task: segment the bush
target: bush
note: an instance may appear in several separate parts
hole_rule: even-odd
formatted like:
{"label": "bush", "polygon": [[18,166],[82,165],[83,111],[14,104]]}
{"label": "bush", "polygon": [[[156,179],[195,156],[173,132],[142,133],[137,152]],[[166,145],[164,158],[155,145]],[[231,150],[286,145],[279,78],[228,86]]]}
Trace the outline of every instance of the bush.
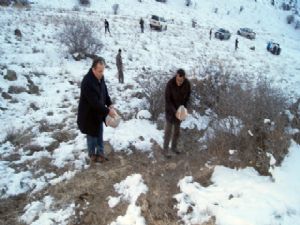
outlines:
{"label": "bush", "polygon": [[286,11],[287,11],[291,10],[291,6],[290,5],[286,3],[282,3],[281,8]]}
{"label": "bush", "polygon": [[166,84],[168,80],[171,77],[166,72],[156,71],[154,72],[146,72],[146,73],[139,76],[137,81],[144,90],[144,93],[147,100],[149,104],[149,111],[151,114],[151,120],[153,121],[157,121],[160,115],[161,114],[165,112],[165,90]]}
{"label": "bush", "polygon": [[30,143],[33,137],[33,135],[30,130],[31,129],[25,129],[27,130],[21,129],[17,129],[13,128],[9,130],[8,130],[5,138],[3,143],[7,142],[8,141],[13,145],[16,147],[23,147]]}
{"label": "bush", "polygon": [[[211,70],[207,69],[207,73],[204,79],[200,80],[191,80],[193,92],[191,100],[194,109],[203,115],[206,109],[210,109],[210,125],[203,140],[209,152],[220,161],[227,166],[239,167],[252,166],[262,174],[268,174],[270,163],[268,153],[272,154],[279,165],[287,153],[289,145],[290,137],[285,130],[288,125],[288,120],[284,113],[288,108],[288,100],[281,90],[274,88],[271,81],[265,78],[261,78],[254,82],[245,76],[232,75],[225,73],[223,67],[216,70]],[[237,150],[236,161],[230,160],[231,156],[228,150]],[[212,71],[220,71],[213,74]]]}
{"label": "bush", "polygon": [[289,24],[293,23],[295,19],[294,15],[288,15],[286,19],[287,20],[287,24]]}
{"label": "bush", "polygon": [[118,13],[119,8],[119,4],[114,4],[112,7],[114,15],[117,15]]}
{"label": "bush", "polygon": [[10,94],[19,94],[27,91],[25,87],[21,86],[15,86],[13,85],[9,87],[8,92]]}
{"label": "bush", "polygon": [[12,2],[12,0],[0,0],[0,6],[9,6]]}
{"label": "bush", "polygon": [[30,2],[27,0],[14,0],[14,6],[17,7],[29,7],[30,6]]}
{"label": "bush", "polygon": [[99,40],[94,36],[93,32],[92,27],[94,27],[94,24],[75,18],[69,18],[65,20],[63,30],[60,35],[60,39],[61,43],[67,46],[68,48],[69,53],[73,55],[75,53],[79,55],[83,58],[88,55],[95,55],[95,53],[101,51],[103,45],[100,40]]}
{"label": "bush", "polygon": [[90,4],[90,0],[79,0],[79,4],[85,6],[89,6]]}

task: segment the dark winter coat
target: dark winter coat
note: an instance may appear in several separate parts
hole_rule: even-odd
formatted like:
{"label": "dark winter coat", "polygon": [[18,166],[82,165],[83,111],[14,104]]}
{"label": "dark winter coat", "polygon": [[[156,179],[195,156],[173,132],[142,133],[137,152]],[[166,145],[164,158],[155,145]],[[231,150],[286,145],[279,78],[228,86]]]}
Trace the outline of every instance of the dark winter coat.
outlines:
{"label": "dark winter coat", "polygon": [[100,129],[100,123],[102,123],[109,112],[108,106],[112,104],[110,97],[108,93],[104,78],[99,81],[94,75],[91,68],[90,71],[84,77],[81,84],[81,91],[78,110],[77,124],[81,132],[95,137],[98,136]]}
{"label": "dark winter coat", "polygon": [[171,123],[179,122],[181,121],[176,118],[176,112],[180,105],[184,105],[187,108],[188,101],[190,96],[191,90],[190,82],[186,78],[184,81],[182,85],[178,86],[176,83],[176,76],[170,80],[168,81],[165,92],[165,112],[166,120]]}
{"label": "dark winter coat", "polygon": [[106,19],[105,22],[105,28],[109,28],[109,23]]}
{"label": "dark winter coat", "polygon": [[144,20],[142,18],[140,21],[140,25],[143,29],[144,25]]}
{"label": "dark winter coat", "polygon": [[123,69],[123,65],[122,60],[121,53],[118,53],[116,57],[116,63],[118,71],[122,71]]}

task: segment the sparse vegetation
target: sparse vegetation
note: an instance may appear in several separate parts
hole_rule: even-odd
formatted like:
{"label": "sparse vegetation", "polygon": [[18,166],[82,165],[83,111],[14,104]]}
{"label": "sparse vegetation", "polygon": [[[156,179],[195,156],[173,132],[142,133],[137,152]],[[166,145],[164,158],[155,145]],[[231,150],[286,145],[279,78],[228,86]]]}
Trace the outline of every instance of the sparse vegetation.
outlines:
{"label": "sparse vegetation", "polygon": [[[242,76],[238,79],[231,78],[239,76],[230,76],[227,70],[226,73],[206,74],[205,79],[198,81],[194,79],[192,83],[195,89],[192,95],[192,103],[194,108],[202,115],[208,108],[212,110],[211,116],[211,121],[207,134],[205,143],[209,151],[220,159],[225,165],[230,166],[231,163],[229,159],[230,155],[228,151],[233,149],[238,151],[238,161],[232,163],[236,166],[252,166],[258,170],[261,174],[268,174],[269,166],[269,159],[266,153],[271,153],[277,161],[279,165],[287,153],[290,137],[285,130],[288,125],[287,119],[284,113],[288,106],[288,101],[284,94],[278,89],[272,87],[272,82],[265,78],[260,79],[255,82],[249,80],[246,76]],[[221,67],[218,71],[224,71]]]}
{"label": "sparse vegetation", "polygon": [[154,72],[147,72],[144,74],[139,76],[138,81],[137,79],[138,82],[144,90],[145,96],[149,105],[149,111],[151,114],[151,119],[156,122],[158,118],[161,113],[164,113],[165,107],[165,87],[168,80],[169,77],[170,79],[170,74],[160,71],[156,71]]}
{"label": "sparse vegetation", "polygon": [[12,0],[0,0],[0,6],[9,6],[12,2]]}
{"label": "sparse vegetation", "polygon": [[31,131],[31,129],[20,129],[12,128],[8,130],[3,142],[4,143],[8,141],[9,142],[13,145],[18,148],[23,147],[30,143],[33,137],[33,135]]}
{"label": "sparse vegetation", "polygon": [[79,0],[79,4],[83,6],[89,6],[90,4],[90,0]]}
{"label": "sparse vegetation", "polygon": [[26,92],[26,88],[21,86],[15,86],[13,85],[9,87],[8,92],[10,94],[19,94],[25,92]]}
{"label": "sparse vegetation", "polygon": [[94,55],[102,50],[103,45],[101,41],[95,37],[93,30],[93,23],[82,20],[75,18],[69,18],[64,21],[64,27],[60,35],[60,39],[61,43],[67,46],[70,54],[71,54],[79,60],[86,57],[88,55]]}

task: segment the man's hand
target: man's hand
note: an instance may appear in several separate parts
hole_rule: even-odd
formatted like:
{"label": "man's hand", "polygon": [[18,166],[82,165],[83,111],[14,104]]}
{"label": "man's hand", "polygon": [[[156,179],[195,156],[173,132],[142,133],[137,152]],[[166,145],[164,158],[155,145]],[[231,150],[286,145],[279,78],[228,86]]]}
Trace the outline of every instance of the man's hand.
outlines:
{"label": "man's hand", "polygon": [[114,117],[116,116],[116,112],[114,108],[113,107],[109,107],[109,116]]}

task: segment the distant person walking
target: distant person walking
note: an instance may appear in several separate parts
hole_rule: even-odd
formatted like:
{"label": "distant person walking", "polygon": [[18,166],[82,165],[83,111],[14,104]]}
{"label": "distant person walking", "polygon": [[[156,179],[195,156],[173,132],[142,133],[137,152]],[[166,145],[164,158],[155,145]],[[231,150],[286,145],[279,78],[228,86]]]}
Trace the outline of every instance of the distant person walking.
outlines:
{"label": "distant person walking", "polygon": [[238,38],[236,38],[235,43],[235,50],[239,49],[238,48],[238,44],[239,44]]}
{"label": "distant person walking", "polygon": [[105,27],[105,34],[108,32],[110,35],[109,22],[105,19],[104,23]]}
{"label": "distant person walking", "polygon": [[209,33],[209,37],[211,41],[212,33],[212,29],[210,29]]}
{"label": "distant person walking", "polygon": [[118,53],[116,57],[116,64],[118,72],[118,75],[119,83],[124,83],[123,65],[121,53],[123,51],[120,49],[119,48]]}
{"label": "distant person walking", "polygon": [[139,22],[140,23],[141,33],[144,33],[144,20],[141,18]]}

